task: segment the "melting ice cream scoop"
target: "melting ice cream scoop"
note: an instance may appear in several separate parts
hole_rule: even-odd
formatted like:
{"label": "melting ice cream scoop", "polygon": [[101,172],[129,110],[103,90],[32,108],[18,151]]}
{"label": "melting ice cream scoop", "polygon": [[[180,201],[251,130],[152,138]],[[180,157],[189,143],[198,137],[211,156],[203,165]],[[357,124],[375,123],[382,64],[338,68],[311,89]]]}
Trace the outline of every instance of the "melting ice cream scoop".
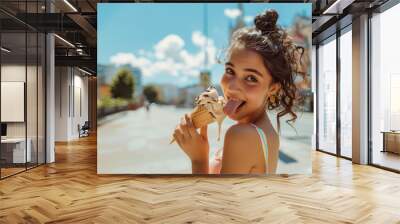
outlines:
{"label": "melting ice cream scoop", "polygon": [[223,110],[224,107],[226,103],[224,97],[218,95],[216,88],[212,87],[208,87],[205,92],[201,93],[196,99],[196,103],[199,107],[201,105],[203,106],[210,112],[217,123],[218,125],[218,141],[220,138],[221,126],[223,121],[226,116]]}
{"label": "melting ice cream scoop", "polygon": [[[217,90],[213,87],[209,87],[195,99],[196,106],[190,114],[195,128],[200,128],[213,122],[217,122],[218,126],[218,136],[217,140],[221,139],[220,138],[221,126],[223,121],[226,116],[223,110],[225,103],[225,99],[221,96],[219,96]],[[173,138],[170,143],[171,144],[176,140]]]}

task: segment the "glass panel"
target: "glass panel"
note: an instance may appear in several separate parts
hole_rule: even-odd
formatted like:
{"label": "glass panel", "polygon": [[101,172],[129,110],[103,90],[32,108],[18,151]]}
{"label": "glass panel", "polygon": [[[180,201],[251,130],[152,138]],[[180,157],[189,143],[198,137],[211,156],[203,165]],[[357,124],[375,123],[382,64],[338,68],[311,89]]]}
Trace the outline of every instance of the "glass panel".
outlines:
{"label": "glass panel", "polygon": [[397,24],[400,19],[400,4],[380,14],[374,15],[372,19],[372,69],[371,86],[372,90],[371,109],[371,119],[372,123],[371,127],[372,139],[372,163],[393,169],[400,170],[400,107],[399,103],[400,87],[400,69],[398,59],[398,52],[400,52],[400,46],[396,37],[400,31],[400,27]]}
{"label": "glass panel", "polygon": [[351,30],[341,35],[340,40],[340,98],[340,109],[341,131],[341,155],[351,158],[352,156],[352,34]]}
{"label": "glass panel", "polygon": [[1,49],[1,71],[2,103],[0,108],[2,115],[5,114],[1,119],[2,123],[2,135],[4,135],[0,147],[0,170],[2,178],[24,170],[28,167],[32,167],[45,162],[45,77],[44,73],[45,57],[45,35],[38,32],[31,27],[20,21],[27,19],[33,24],[38,22],[29,18],[34,13],[45,13],[45,0],[40,1],[1,1],[0,6],[22,20],[19,21],[12,17],[0,12]]}
{"label": "glass panel", "polygon": [[39,59],[38,68],[38,163],[41,164],[45,163],[45,61],[46,57],[45,50],[45,35],[39,32],[38,39],[39,37],[38,54],[38,61]]}
{"label": "glass panel", "polygon": [[26,152],[26,134],[25,111],[26,72],[26,34],[21,32],[22,33],[2,33],[1,38],[2,48],[8,50],[1,50],[1,109],[1,120],[6,132],[2,138],[1,143],[2,171],[2,177],[8,176],[16,173],[25,170],[26,160],[29,156],[30,151]]}
{"label": "glass panel", "polygon": [[[29,157],[30,150],[27,151],[26,136],[26,120],[25,113],[26,103],[25,99],[26,89],[26,77],[27,71],[26,62],[27,58],[26,49],[26,36],[25,25],[4,13],[0,13],[0,19],[8,22],[2,22],[1,37],[2,53],[1,62],[1,89],[2,93],[1,104],[1,120],[5,130],[4,136],[1,142],[1,146],[2,168],[2,178],[26,170],[26,162]],[[5,6],[6,2],[1,2],[1,6],[17,13],[24,11],[26,4],[22,1],[15,4]]]}
{"label": "glass panel", "polygon": [[[316,47],[315,45],[312,45],[312,64],[311,62],[312,68],[311,72],[312,82],[312,91],[314,95],[313,96],[313,111],[316,113],[316,95],[315,97],[316,89],[316,66],[316,60],[317,56]],[[316,148],[316,129],[317,123],[316,114],[315,115],[313,119],[313,128],[312,145],[312,149],[315,150]]]}
{"label": "glass panel", "polygon": [[319,63],[318,71],[318,101],[319,99],[318,108],[319,118],[318,120],[319,124],[319,128],[318,132],[319,136],[318,142],[319,149],[327,152],[336,153],[336,42],[335,37],[331,37],[333,39],[326,43],[319,46],[318,51],[318,65]]}
{"label": "glass panel", "polygon": [[37,165],[37,129],[38,125],[37,124],[37,108],[37,93],[38,95],[37,81],[38,77],[37,76],[38,71],[37,68],[38,59],[37,54],[37,42],[38,40],[36,31],[27,33],[28,42],[28,48],[27,79],[27,109],[27,134],[28,150],[30,147],[30,157],[28,160],[28,168],[32,167]]}
{"label": "glass panel", "polygon": [[[46,154],[45,147],[45,91],[46,86],[45,83],[46,79],[45,78],[46,53],[45,51],[46,37],[44,33],[39,33],[38,36],[38,164],[45,164],[45,152]],[[39,9],[38,13],[46,13],[46,0],[39,0],[38,3]]]}
{"label": "glass panel", "polygon": [[[30,156],[27,164],[28,168],[32,167],[37,166],[38,148],[37,134],[38,130],[38,110],[37,106],[38,102],[38,87],[37,89],[38,81],[38,70],[37,66],[38,62],[38,36],[36,31],[28,29],[27,32],[27,92],[26,96],[27,106],[27,139],[28,147],[27,149],[31,151]],[[38,5],[36,1],[33,2],[27,2],[27,8],[26,12],[29,14],[38,13]],[[38,22],[33,20],[35,19],[30,19],[30,22],[34,24]]]}

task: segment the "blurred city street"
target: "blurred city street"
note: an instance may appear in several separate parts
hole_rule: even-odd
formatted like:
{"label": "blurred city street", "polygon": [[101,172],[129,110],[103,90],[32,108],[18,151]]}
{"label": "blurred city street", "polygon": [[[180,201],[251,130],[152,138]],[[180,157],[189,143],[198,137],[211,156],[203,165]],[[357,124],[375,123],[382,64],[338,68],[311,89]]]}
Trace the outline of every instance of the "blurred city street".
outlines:
{"label": "blurred city street", "polygon": [[[107,116],[99,122],[98,133],[98,173],[103,174],[184,174],[191,173],[191,165],[188,158],[179,147],[176,143],[169,144],[174,129],[183,115],[192,111],[188,108],[177,108],[174,106],[168,106],[152,105],[148,113],[143,107],[135,111],[126,111]],[[313,132],[313,113],[298,114],[298,119],[294,125],[295,129],[286,124],[283,117],[281,124],[281,141],[280,156],[277,173],[286,174],[292,174],[311,173],[311,136]],[[208,134],[211,148],[210,159],[217,149],[223,146],[223,138],[226,131],[235,122],[227,118],[223,124],[221,136],[221,140],[217,142],[217,126],[215,123],[210,125],[208,129]],[[274,123],[276,119],[274,114],[270,114],[270,120]]]}

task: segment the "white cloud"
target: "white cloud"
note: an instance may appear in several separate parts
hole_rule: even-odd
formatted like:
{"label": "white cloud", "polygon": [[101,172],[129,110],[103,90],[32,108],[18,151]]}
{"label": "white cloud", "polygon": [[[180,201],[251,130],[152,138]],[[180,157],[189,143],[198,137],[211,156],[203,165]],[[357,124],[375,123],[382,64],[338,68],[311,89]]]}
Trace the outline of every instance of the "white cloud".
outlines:
{"label": "white cloud", "polygon": [[192,34],[192,42],[197,46],[201,47],[205,46],[207,39],[200,31],[194,31]]}
{"label": "white cloud", "polygon": [[194,31],[192,34],[192,42],[197,46],[200,48],[200,52],[195,56],[196,58],[191,60],[193,61],[192,62],[202,63],[199,65],[204,65],[205,55],[205,51],[207,52],[207,56],[208,64],[211,65],[215,64],[216,50],[216,48],[212,39],[206,37],[199,31]]}
{"label": "white cloud", "polygon": [[172,60],[164,60],[162,61],[157,61],[153,63],[149,69],[151,74],[167,74],[173,76],[177,76],[180,69],[180,65]]}
{"label": "white cloud", "polygon": [[130,64],[131,62],[135,60],[135,56],[133,54],[129,53],[118,53],[115,55],[111,56],[110,60],[111,62],[112,63],[117,65]]}
{"label": "white cloud", "polygon": [[[204,68],[205,56],[205,51],[207,52],[208,60],[208,65],[211,66],[215,64],[216,48],[212,39],[206,37],[199,31],[194,31],[192,34],[192,42],[198,49],[196,52],[192,53],[185,49],[185,42],[180,36],[173,34],[168,35],[155,44],[152,51],[146,51],[142,49],[138,50],[138,55],[131,53],[123,53],[125,52],[118,53],[110,58],[110,62],[117,65],[129,64],[133,66],[138,67],[142,70],[144,76],[151,76],[161,74],[175,77],[179,76],[181,80],[187,80],[191,77],[197,77],[202,69]],[[183,76],[187,78],[182,78]]]}
{"label": "white cloud", "polygon": [[148,67],[151,66],[151,62],[148,58],[144,57],[137,57],[133,54],[132,53],[128,53],[120,52],[115,55],[111,56],[110,61],[113,64],[118,65],[116,66],[122,65],[129,64],[135,67],[138,67],[142,69],[143,75],[151,75],[148,70]]}
{"label": "white cloud", "polygon": [[155,54],[155,56],[159,59],[164,59],[168,57],[171,57],[177,60],[179,60],[179,52],[181,51],[185,44],[183,39],[177,35],[173,34],[170,34],[160,41],[154,46]]}
{"label": "white cloud", "polygon": [[238,9],[230,9],[228,8],[224,10],[224,12],[225,16],[226,16],[231,19],[234,19],[241,15],[241,11]]}

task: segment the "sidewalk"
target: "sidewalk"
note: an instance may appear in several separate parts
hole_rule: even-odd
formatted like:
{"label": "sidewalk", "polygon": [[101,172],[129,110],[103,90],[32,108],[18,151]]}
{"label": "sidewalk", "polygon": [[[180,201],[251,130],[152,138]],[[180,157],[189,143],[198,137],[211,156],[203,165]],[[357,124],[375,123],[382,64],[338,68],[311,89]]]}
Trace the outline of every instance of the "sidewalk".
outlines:
{"label": "sidewalk", "polygon": [[[98,128],[98,172],[105,174],[184,174],[191,173],[191,164],[187,157],[176,144],[169,144],[173,131],[179,120],[185,113],[189,113],[192,110],[188,108],[176,108],[173,106],[163,106],[153,105],[149,113],[142,109],[134,111],[129,111],[114,115],[112,119],[108,118],[102,121]],[[288,125],[282,119],[281,124],[282,131],[281,136],[281,153],[278,165],[278,173],[311,173],[311,136],[313,129],[313,117],[312,113],[304,113],[295,124],[299,135]],[[211,149],[210,155],[213,155],[216,149],[223,146],[223,137],[226,129],[234,123],[232,120],[226,119],[223,124],[221,135],[221,140],[217,142],[217,125],[213,124],[208,128],[209,138]],[[271,114],[271,120],[275,122],[275,116]]]}

